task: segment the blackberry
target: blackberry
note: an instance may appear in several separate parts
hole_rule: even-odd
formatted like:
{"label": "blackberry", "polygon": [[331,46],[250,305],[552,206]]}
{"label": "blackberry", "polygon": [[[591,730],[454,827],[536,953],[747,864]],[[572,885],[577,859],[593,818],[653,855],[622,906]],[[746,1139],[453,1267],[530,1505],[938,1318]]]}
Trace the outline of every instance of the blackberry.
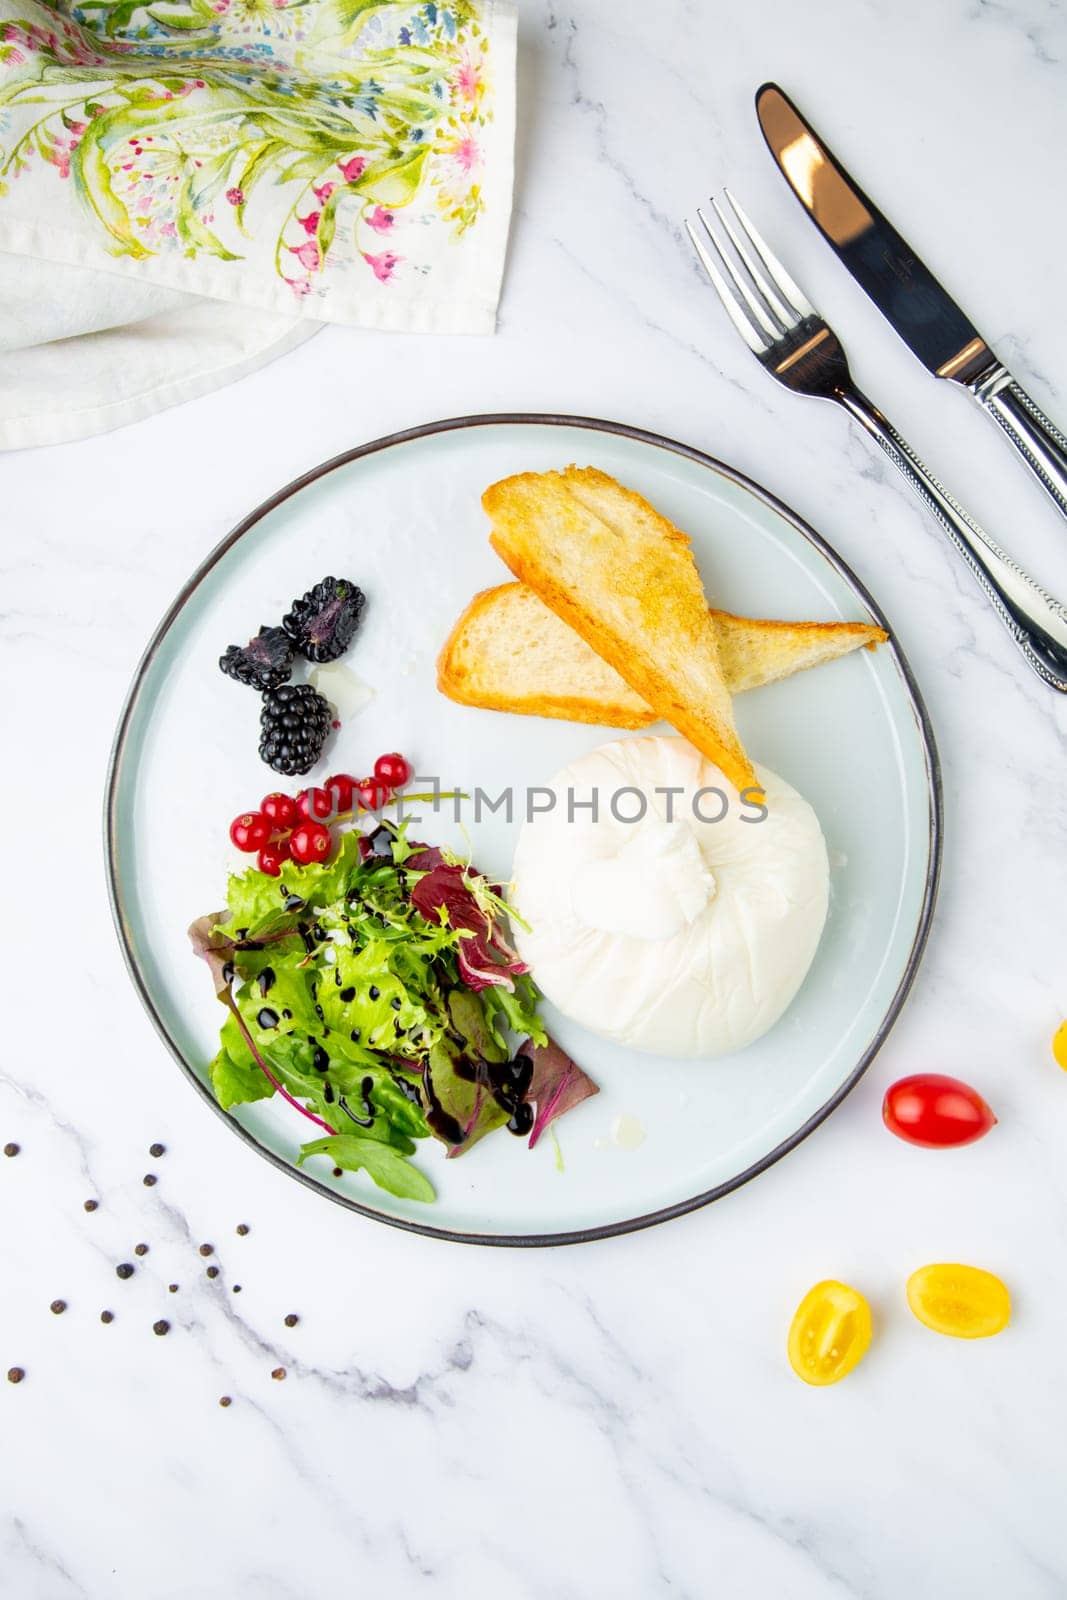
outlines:
{"label": "blackberry", "polygon": [[318,759],[331,726],[331,711],[328,702],[311,686],[287,684],[264,693],[261,717],[261,736],[259,751],[261,758],[276,771],[285,775],[306,774]]}
{"label": "blackberry", "polygon": [[239,682],[262,691],[272,690],[290,678],[295,649],[284,629],[276,627],[261,627],[258,634],[244,647],[231,645],[219,659],[220,669],[227,675]]}
{"label": "blackberry", "polygon": [[348,647],[359,623],[365,602],[364,593],[352,581],[330,577],[325,578],[294,603],[282,621],[282,627],[298,649],[312,662],[325,663],[339,658]]}

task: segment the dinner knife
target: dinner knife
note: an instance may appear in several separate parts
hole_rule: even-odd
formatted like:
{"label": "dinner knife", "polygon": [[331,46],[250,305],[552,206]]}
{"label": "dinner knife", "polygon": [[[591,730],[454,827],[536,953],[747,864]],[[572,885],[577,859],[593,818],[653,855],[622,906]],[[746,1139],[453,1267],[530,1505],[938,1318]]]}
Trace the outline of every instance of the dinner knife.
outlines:
{"label": "dinner knife", "polygon": [[1067,438],[1042,412],[911,248],[858,186],[776,83],[765,83],[756,93],[756,107],[761,129],[778,166],[805,209],[850,272],[916,356],[936,376],[961,385],[998,424],[1065,517],[1067,513]]}

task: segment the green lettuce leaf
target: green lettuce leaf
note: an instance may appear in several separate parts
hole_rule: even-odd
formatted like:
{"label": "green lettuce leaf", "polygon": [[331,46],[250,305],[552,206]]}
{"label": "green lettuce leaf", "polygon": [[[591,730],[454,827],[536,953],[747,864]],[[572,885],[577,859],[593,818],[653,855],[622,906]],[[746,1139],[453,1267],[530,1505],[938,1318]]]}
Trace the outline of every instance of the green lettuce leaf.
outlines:
{"label": "green lettuce leaf", "polygon": [[485,1014],[487,1026],[499,1044],[506,1046],[506,1029],[517,1035],[530,1037],[537,1045],[547,1045],[548,1036],[536,1008],[540,997],[536,986],[527,975],[515,977],[513,992],[497,984],[482,990],[479,995]]}
{"label": "green lettuce leaf", "polygon": [[391,1055],[417,1059],[422,1055],[421,1034],[432,1023],[428,1011],[393,968],[393,944],[375,938],[360,949],[347,946],[334,945],[334,962],[324,966],[317,988],[317,997],[326,1025],[338,1034],[342,1051],[346,1041]]}
{"label": "green lettuce leaf", "polygon": [[220,1050],[210,1064],[209,1071],[214,1093],[222,1109],[228,1112],[235,1105],[272,1097],[275,1090],[253,1058],[232,1016],[228,1016],[221,1031]]}

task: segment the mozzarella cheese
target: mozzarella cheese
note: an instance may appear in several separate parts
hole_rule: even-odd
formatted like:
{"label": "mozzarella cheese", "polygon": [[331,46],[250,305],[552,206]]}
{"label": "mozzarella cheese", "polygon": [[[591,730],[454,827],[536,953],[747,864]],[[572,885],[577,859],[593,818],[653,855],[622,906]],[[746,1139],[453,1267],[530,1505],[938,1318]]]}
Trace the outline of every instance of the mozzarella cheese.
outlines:
{"label": "mozzarella cheese", "polygon": [[603,1036],[644,1052],[673,1057],[712,1057],[742,1049],[772,1027],[795,997],[814,956],[827,914],[829,874],[826,846],[813,809],[787,782],[762,766],[755,767],[766,794],[766,817],[742,802],[720,770],[679,737],[646,736],[608,743],[563,769],[551,782],[555,805],[528,820],[520,836],[513,867],[512,904],[529,929],[515,928],[516,945],[544,993],[565,1015]]}

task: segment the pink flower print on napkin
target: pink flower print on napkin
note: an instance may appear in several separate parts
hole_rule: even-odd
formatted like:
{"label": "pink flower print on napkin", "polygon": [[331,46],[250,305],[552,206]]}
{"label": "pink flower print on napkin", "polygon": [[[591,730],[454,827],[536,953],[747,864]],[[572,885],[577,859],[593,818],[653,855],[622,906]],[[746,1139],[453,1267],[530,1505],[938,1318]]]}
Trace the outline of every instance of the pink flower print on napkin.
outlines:
{"label": "pink flower print on napkin", "polygon": [[361,252],[363,258],[371,268],[378,282],[386,283],[390,281],[397,267],[403,259],[393,252],[388,250],[376,255],[366,252]]}
{"label": "pink flower print on napkin", "polygon": [[451,154],[456,163],[464,173],[469,174],[481,163],[481,152],[477,142],[472,135],[468,134],[454,141],[451,147]]}
{"label": "pink flower print on napkin", "polygon": [[60,177],[68,180],[70,176],[70,149],[74,149],[75,143],[66,149],[60,141],[56,141],[55,143],[42,149],[45,160],[55,167]]}
{"label": "pink flower print on napkin", "polygon": [[364,219],[367,225],[377,232],[383,234],[391,231],[395,224],[395,214],[377,204],[373,209]]}
{"label": "pink flower print on napkin", "polygon": [[366,169],[367,163],[366,158],[357,155],[344,162],[337,163],[339,169],[347,183],[351,184],[357,182],[362,176]]}
{"label": "pink flower print on napkin", "polygon": [[315,240],[309,239],[307,242],[297,247],[289,246],[290,253],[294,254],[299,262],[309,273],[319,270],[321,265],[319,247]]}
{"label": "pink flower print on napkin", "polygon": [[483,81],[477,64],[468,52],[461,63],[455,79],[455,87],[460,97],[473,105],[478,101],[483,89]]}

